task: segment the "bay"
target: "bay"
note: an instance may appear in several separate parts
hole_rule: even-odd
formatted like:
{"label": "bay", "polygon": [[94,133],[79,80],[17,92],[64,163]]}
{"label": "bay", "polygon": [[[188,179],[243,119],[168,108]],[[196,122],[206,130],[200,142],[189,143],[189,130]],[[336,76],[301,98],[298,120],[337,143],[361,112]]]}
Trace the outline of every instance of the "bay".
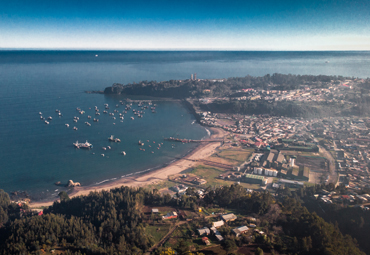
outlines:
{"label": "bay", "polygon": [[[118,103],[124,98],[93,94],[85,94],[85,90],[102,90],[116,82],[125,84],[145,80],[189,79],[191,73],[196,73],[199,79],[237,77],[249,75],[256,76],[277,73],[338,75],[365,78],[369,76],[370,52],[168,52],[82,51],[0,51],[0,188],[8,192],[24,189],[37,199],[44,199],[54,195],[61,190],[53,184],[58,181],[65,183],[70,179],[80,182],[85,186],[92,185],[140,171],[153,168],[172,161],[191,150],[194,145],[188,144],[178,144],[172,149],[172,144],[164,141],[163,137],[176,136],[197,139],[207,136],[206,130],[197,124],[193,124],[194,118],[183,105],[176,102],[157,102],[156,113],[147,110],[142,118],[137,118],[131,111],[126,114],[122,123],[116,114],[116,120],[102,113],[105,103],[109,104],[111,113],[119,104],[118,111],[123,112],[123,106]],[[77,140],[83,142],[87,139],[95,147],[90,151],[74,149],[72,143]],[[86,118],[88,114],[94,117],[94,105],[100,109],[99,123],[94,123]],[[44,117],[52,116],[53,120],[47,126],[39,117],[40,110]],[[122,142],[112,144],[106,139],[111,135],[121,138]],[[146,151],[140,151],[137,144],[138,140],[145,141]],[[148,141],[164,144],[159,150],[154,146],[149,147]],[[79,107],[87,113],[80,115],[75,107]],[[78,123],[73,122],[73,116],[81,117]],[[112,146],[110,151],[103,151],[101,147]],[[60,109],[63,116],[59,118],[55,109]],[[119,153],[126,150],[125,158]],[[84,121],[88,121],[93,125],[87,126]],[[71,129],[75,124],[77,131]],[[71,127],[66,127],[67,122]]]}

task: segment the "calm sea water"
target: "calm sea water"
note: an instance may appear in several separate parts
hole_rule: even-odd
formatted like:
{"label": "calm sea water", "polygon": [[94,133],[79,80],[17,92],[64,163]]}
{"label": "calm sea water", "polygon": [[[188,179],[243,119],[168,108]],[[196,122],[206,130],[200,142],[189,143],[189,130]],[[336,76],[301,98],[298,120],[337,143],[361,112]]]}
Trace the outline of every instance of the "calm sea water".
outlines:
{"label": "calm sea water", "polygon": [[[192,149],[192,144],[176,144],[172,149],[172,144],[163,140],[164,137],[175,136],[198,139],[208,135],[204,128],[193,122],[194,118],[181,104],[172,102],[157,102],[157,113],[153,114],[147,109],[143,118],[138,118],[129,110],[122,123],[116,114],[116,120],[102,112],[106,103],[110,106],[111,113],[123,98],[94,94],[85,94],[84,90],[102,90],[115,82],[126,83],[138,82],[142,80],[164,80],[189,78],[191,73],[197,73],[197,78],[224,78],[251,75],[255,76],[275,73],[344,75],[365,78],[369,76],[370,64],[370,52],[120,52],[98,51],[0,51],[0,188],[8,192],[22,190],[29,192],[34,198],[43,199],[57,194],[62,188],[54,186],[54,182],[59,181],[66,183],[69,179],[80,182],[85,186],[92,185],[162,165],[175,159]],[[88,140],[94,147],[91,151],[74,149],[72,143],[77,140],[81,142]],[[53,120],[47,126],[39,117],[40,110],[44,117],[52,116]],[[121,139],[121,143],[108,143],[107,138],[112,134]],[[145,152],[139,150],[138,140],[145,141]],[[101,120],[95,123],[87,119],[88,114]],[[101,116],[94,116],[94,105],[100,109]],[[80,115],[75,107],[79,107],[87,113]],[[81,117],[78,123],[73,122],[73,116]],[[111,150],[103,151],[102,146],[112,146]],[[60,109],[63,116],[59,118],[55,109]],[[163,142],[163,146],[157,150],[155,144]],[[128,154],[124,157],[119,153],[124,150]],[[89,121],[93,126],[87,126],[84,121]],[[125,109],[121,106],[116,109],[121,112]],[[73,125],[77,127],[77,131],[72,130]],[[131,115],[136,120],[130,120]],[[70,124],[69,129],[64,125]]]}

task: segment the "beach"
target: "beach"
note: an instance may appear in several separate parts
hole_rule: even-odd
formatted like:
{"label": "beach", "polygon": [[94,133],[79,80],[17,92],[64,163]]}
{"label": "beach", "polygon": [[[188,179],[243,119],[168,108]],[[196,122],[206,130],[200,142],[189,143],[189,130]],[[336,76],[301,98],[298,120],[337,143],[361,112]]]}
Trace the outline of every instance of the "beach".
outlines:
{"label": "beach", "polygon": [[[180,159],[171,163],[164,167],[145,173],[123,178],[112,182],[103,184],[102,185],[83,187],[75,187],[73,191],[69,196],[72,198],[75,197],[88,195],[91,192],[99,192],[104,190],[108,191],[122,186],[139,187],[157,183],[168,179],[168,176],[181,173],[181,172],[198,164],[199,160],[207,158],[216,152],[216,148],[220,146],[221,142],[203,142],[191,152]],[[209,128],[212,132],[211,139],[219,138],[223,138],[227,132],[221,129],[213,128]],[[59,201],[57,200],[42,202],[30,202],[29,206],[32,208],[37,208],[51,206],[54,201]]]}

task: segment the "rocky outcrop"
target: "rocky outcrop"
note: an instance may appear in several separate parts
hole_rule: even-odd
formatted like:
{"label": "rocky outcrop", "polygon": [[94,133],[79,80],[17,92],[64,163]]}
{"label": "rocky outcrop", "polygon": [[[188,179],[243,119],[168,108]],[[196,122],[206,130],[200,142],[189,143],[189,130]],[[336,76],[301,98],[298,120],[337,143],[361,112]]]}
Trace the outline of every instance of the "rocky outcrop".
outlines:
{"label": "rocky outcrop", "polygon": [[74,182],[71,180],[69,180],[67,186],[68,187],[73,187],[80,186],[82,185],[78,182]]}

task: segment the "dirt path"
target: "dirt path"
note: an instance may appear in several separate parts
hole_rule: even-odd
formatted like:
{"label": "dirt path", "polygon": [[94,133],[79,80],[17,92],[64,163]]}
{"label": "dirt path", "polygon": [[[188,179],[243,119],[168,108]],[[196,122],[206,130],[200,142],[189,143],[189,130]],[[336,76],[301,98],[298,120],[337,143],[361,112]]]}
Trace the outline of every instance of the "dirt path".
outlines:
{"label": "dirt path", "polygon": [[333,183],[335,185],[337,184],[338,176],[337,172],[336,174],[335,164],[335,160],[332,156],[330,152],[327,151],[327,150],[320,146],[318,146],[319,148],[319,152],[323,154],[325,158],[329,161],[329,178],[328,182],[331,183]]}

